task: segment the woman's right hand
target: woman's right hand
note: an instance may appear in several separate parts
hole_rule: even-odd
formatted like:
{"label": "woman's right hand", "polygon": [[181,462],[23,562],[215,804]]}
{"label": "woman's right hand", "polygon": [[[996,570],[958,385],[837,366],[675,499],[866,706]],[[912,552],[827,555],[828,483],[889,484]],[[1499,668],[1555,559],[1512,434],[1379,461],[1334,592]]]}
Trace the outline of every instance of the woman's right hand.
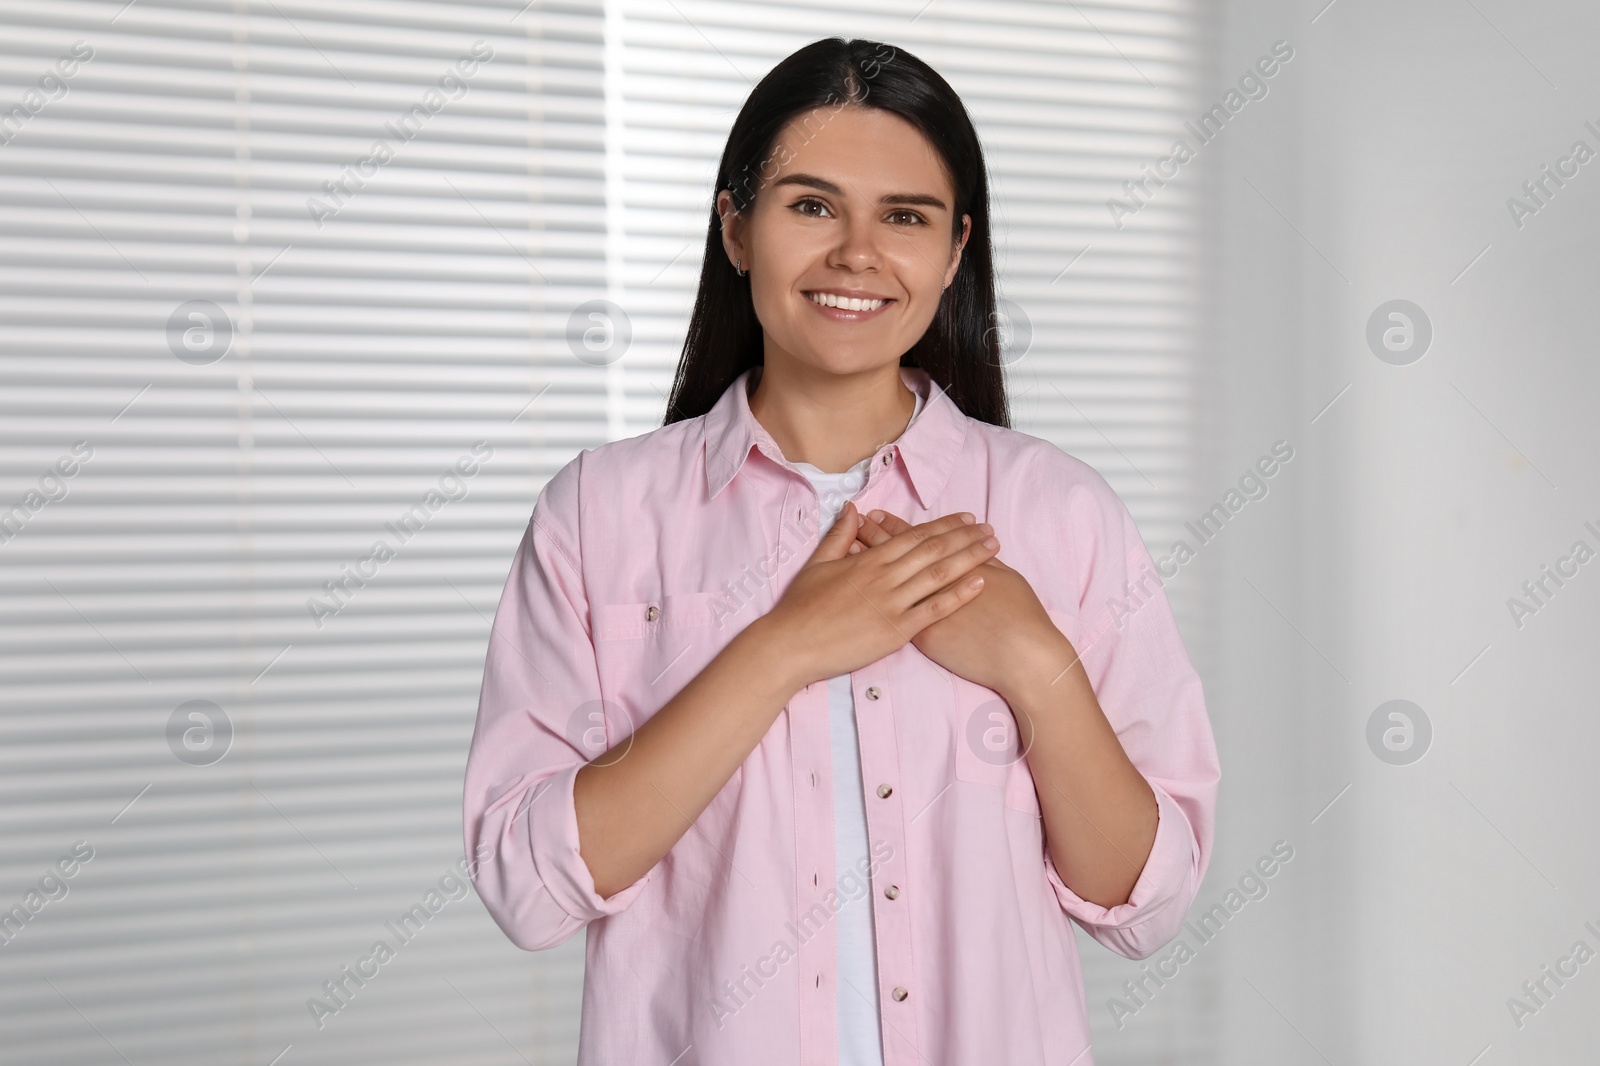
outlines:
{"label": "woman's right hand", "polygon": [[801,686],[859,669],[901,648],[925,627],[949,615],[981,593],[981,578],[971,572],[999,552],[990,527],[966,512],[948,515],[905,531],[876,546],[851,552],[861,521],[853,503],[847,500],[837,520],[763,621]]}

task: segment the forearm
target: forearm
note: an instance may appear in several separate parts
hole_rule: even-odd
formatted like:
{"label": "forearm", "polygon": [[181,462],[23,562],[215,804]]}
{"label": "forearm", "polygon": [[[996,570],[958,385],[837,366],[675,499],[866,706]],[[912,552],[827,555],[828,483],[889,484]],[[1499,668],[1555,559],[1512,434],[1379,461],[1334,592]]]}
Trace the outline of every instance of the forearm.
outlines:
{"label": "forearm", "polygon": [[625,755],[612,761],[603,757],[579,770],[573,787],[581,854],[602,897],[608,897],[634,883],[666,855],[761,740],[780,711],[800,686],[784,643],[764,619],[757,619],[732,639],[724,649],[670,701],[635,730]]}
{"label": "forearm", "polygon": [[1102,710],[1072,645],[1064,637],[1032,655],[1030,665],[1016,672],[1022,680],[1004,694],[1018,720],[1024,738],[1033,733],[1027,757],[1040,802],[1048,850],[1065,884],[1081,898],[1107,908],[1126,903],[1152,849],[1158,824],[1157,801],[1149,784],[1130,760]]}

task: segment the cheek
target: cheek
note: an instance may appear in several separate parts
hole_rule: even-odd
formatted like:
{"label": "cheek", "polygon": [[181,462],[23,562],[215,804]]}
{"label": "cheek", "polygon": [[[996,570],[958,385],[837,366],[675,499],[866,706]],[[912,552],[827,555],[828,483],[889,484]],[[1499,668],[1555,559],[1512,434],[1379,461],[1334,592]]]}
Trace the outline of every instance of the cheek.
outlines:
{"label": "cheek", "polygon": [[932,307],[937,304],[943,291],[945,274],[949,266],[952,250],[948,244],[929,233],[897,242],[901,245],[887,259],[886,267],[893,272],[898,282],[912,297],[912,303],[924,305],[931,317]]}
{"label": "cheek", "polygon": [[800,298],[798,288],[801,278],[820,269],[825,262],[825,250],[812,248],[808,233],[767,233],[757,246],[757,264],[750,270],[749,281],[758,317],[770,329],[779,324],[783,315],[792,316],[806,308],[795,304]]}
{"label": "cheek", "polygon": [[798,276],[816,265],[820,265],[827,255],[829,227],[813,223],[769,203],[765,213],[758,207],[747,232],[750,247],[761,271],[776,281],[781,280],[784,285],[792,284]]}
{"label": "cheek", "polygon": [[752,282],[752,296],[755,312],[764,332],[787,347],[794,342],[796,330],[802,326],[807,310],[800,301],[804,299],[793,292],[793,281],[781,283],[769,274],[764,280]]}
{"label": "cheek", "polygon": [[944,295],[943,276],[929,262],[918,259],[915,263],[897,262],[893,267],[896,286],[905,294],[906,300],[896,311],[897,328],[907,332],[913,340],[925,332],[932,320]]}

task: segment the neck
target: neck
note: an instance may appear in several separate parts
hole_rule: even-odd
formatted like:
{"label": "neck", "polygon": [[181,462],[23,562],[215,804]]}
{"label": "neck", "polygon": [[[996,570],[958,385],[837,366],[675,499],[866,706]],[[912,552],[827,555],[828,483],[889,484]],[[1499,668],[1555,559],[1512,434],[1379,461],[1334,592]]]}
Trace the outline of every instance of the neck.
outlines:
{"label": "neck", "polygon": [[829,474],[845,471],[903,433],[911,420],[916,398],[901,379],[897,362],[851,374],[837,374],[770,359],[762,368],[759,383],[748,399],[751,413],[773,439],[789,462],[806,462]]}

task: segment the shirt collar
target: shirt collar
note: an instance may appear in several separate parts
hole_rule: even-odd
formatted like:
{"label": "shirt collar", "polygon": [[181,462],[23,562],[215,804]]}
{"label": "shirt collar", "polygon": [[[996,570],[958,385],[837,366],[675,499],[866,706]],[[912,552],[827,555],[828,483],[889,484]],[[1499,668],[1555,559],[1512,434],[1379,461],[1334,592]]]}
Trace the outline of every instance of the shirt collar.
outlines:
{"label": "shirt collar", "polygon": [[[969,419],[923,369],[916,367],[899,366],[901,378],[905,385],[923,397],[923,408],[899,439],[886,447],[897,451],[923,508],[930,509],[949,481],[967,434]],[[742,371],[703,419],[705,469],[708,498],[715,498],[742,469],[753,446],[779,464],[798,471],[784,456],[774,440],[750,412],[748,391],[761,367],[755,366]]]}

